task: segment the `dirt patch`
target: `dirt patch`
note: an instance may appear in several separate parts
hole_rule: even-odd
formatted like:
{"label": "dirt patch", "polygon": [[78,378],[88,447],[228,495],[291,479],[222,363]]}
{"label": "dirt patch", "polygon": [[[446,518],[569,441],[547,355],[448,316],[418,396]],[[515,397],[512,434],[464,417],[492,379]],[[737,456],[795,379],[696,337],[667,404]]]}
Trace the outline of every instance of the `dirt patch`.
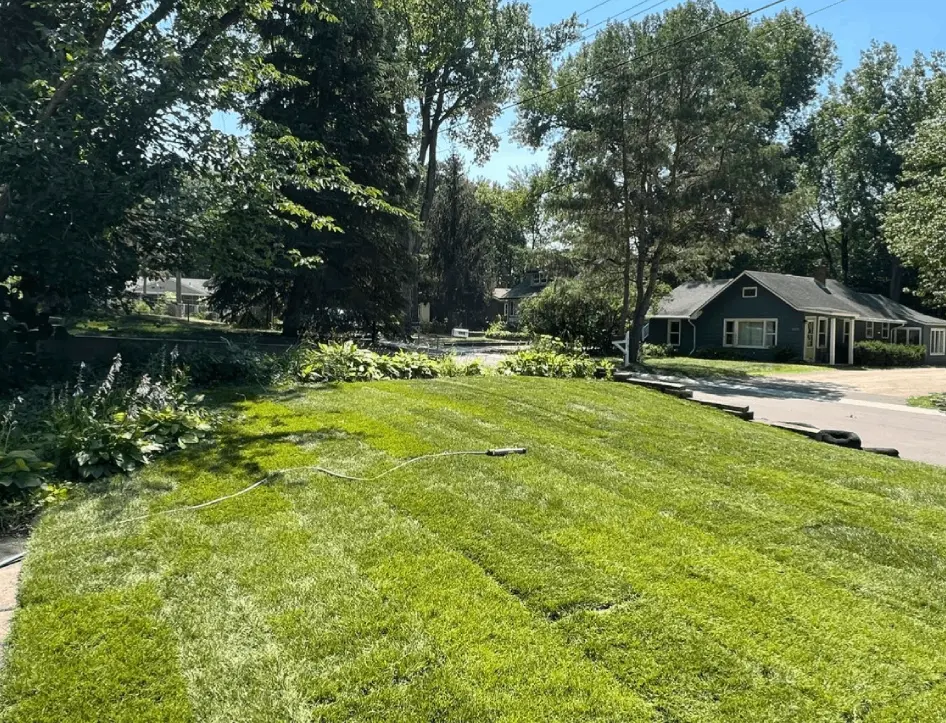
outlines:
{"label": "dirt patch", "polygon": [[[829,369],[809,373],[804,376],[804,381],[826,382],[859,393],[898,398],[904,400],[914,396],[923,396],[936,392],[946,392],[946,368],[925,367],[923,368],[872,370]],[[798,375],[773,375],[769,377],[797,381]]]}

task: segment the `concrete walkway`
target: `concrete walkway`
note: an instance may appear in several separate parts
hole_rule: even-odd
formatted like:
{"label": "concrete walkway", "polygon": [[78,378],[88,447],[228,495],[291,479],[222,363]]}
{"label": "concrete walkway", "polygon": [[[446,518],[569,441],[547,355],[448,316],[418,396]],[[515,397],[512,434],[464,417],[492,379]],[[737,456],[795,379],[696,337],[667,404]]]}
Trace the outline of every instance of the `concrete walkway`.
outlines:
{"label": "concrete walkway", "polygon": [[[2,664],[5,641],[9,634],[13,615],[16,605],[16,598],[21,562],[0,569],[0,664]],[[23,551],[26,543],[25,538],[0,538],[0,560],[4,560]]]}
{"label": "concrete walkway", "polygon": [[748,406],[754,411],[757,420],[799,424],[821,428],[851,431],[860,436],[865,447],[892,447],[899,450],[902,458],[946,466],[946,415],[938,411],[905,406],[904,397],[854,391],[845,384],[837,384],[835,376],[828,377],[829,381],[799,374],[793,378],[754,377],[746,379],[678,379],[694,390],[696,398]]}

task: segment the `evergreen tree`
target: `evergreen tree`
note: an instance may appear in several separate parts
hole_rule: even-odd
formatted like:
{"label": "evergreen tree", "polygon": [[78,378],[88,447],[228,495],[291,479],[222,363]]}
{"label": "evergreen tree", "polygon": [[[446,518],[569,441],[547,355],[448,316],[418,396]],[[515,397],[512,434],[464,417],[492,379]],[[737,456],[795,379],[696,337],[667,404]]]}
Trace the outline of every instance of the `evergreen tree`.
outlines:
{"label": "evergreen tree", "polygon": [[[400,103],[395,35],[384,10],[371,0],[324,5],[338,19],[331,23],[291,2],[281,3],[260,27],[264,47],[270,48],[264,58],[279,74],[254,93],[252,123],[258,135],[288,133],[304,142],[317,142],[346,168],[352,181],[380,190],[387,200],[401,204],[405,196],[407,138],[393,110]],[[295,265],[285,258],[283,280],[289,280],[283,296],[283,332],[294,337],[306,329],[321,334],[342,328],[378,329],[391,326],[400,310],[406,258],[402,248],[407,222],[399,215],[369,213],[362,201],[330,184],[317,187],[290,187],[285,190],[292,202],[314,214],[331,217],[339,229],[317,228],[304,224],[286,232],[282,244],[297,252]]]}
{"label": "evergreen tree", "polygon": [[461,159],[454,154],[445,163],[427,225],[427,240],[430,248],[429,265],[436,308],[439,315],[445,315],[450,324],[467,326],[484,323],[492,279],[490,240],[489,235],[491,224],[489,210],[477,200],[476,186],[465,177]]}

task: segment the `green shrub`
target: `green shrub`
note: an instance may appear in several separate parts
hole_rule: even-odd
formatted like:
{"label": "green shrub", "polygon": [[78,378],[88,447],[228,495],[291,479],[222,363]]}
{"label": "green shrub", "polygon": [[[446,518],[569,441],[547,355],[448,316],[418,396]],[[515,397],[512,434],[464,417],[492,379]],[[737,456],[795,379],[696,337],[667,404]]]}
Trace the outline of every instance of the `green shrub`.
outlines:
{"label": "green shrub", "polygon": [[775,349],[773,357],[773,361],[777,363],[788,363],[799,362],[800,358],[797,353],[796,350],[791,347],[786,346],[782,346]]}
{"label": "green shrub", "polygon": [[75,385],[61,389],[55,397],[46,426],[48,430],[44,438],[48,449],[62,474],[83,479],[94,479],[131,472],[149,463],[155,455],[202,441],[210,431],[212,422],[210,415],[199,407],[202,397],[189,397],[186,391],[187,377],[177,364],[176,354],[172,352],[170,365],[162,379],[145,375],[130,385],[121,375],[121,356],[117,355],[104,380],[96,386],[86,388],[82,370]]}
{"label": "green shrub", "polygon": [[531,348],[518,352],[501,361],[498,366],[498,371],[503,374],[560,378],[584,378],[596,376],[597,364],[573,344],[568,344],[558,339],[543,336]]}
{"label": "green shrub", "polygon": [[428,355],[416,352],[400,351],[391,355],[375,355],[374,364],[382,378],[391,379],[430,379],[439,375],[439,366],[437,361]]}
{"label": "green shrub", "polygon": [[642,355],[644,359],[658,359],[671,357],[675,355],[675,348],[669,345],[663,344],[658,344],[644,343],[642,346]]}
{"label": "green shrub", "polygon": [[530,337],[528,331],[522,329],[518,330],[511,329],[508,324],[501,317],[497,317],[489,326],[484,334],[485,338],[500,340],[527,341]]}
{"label": "green shrub", "polygon": [[379,355],[369,350],[360,348],[351,341],[340,343],[323,343],[303,351],[302,358],[298,368],[298,377],[305,382],[339,382],[372,381],[382,378],[383,374],[378,367]]}
{"label": "green shrub", "polygon": [[448,355],[437,361],[437,368],[438,376],[445,377],[480,376],[484,374],[484,368],[481,362],[477,360],[463,363],[458,361],[456,356],[452,355]]}
{"label": "green shrub", "polygon": [[520,323],[535,334],[548,335],[609,353],[614,339],[624,336],[621,330],[621,299],[594,281],[585,281],[562,279],[548,286],[540,294],[523,302],[520,313]]}
{"label": "green shrub", "polygon": [[861,341],[855,343],[854,352],[854,360],[856,365],[883,367],[902,367],[921,366],[926,360],[926,348],[921,345],[911,345],[895,344],[879,341]]}
{"label": "green shrub", "polygon": [[225,339],[225,345],[210,347],[200,347],[188,353],[184,360],[189,375],[193,383],[199,387],[254,384],[267,385],[276,381],[281,377],[292,360],[291,354],[282,356],[263,352],[249,345],[240,345]]}
{"label": "green shrub", "polygon": [[743,361],[757,360],[756,358],[740,350],[728,347],[704,347],[696,350],[692,355],[693,357],[714,360]]}

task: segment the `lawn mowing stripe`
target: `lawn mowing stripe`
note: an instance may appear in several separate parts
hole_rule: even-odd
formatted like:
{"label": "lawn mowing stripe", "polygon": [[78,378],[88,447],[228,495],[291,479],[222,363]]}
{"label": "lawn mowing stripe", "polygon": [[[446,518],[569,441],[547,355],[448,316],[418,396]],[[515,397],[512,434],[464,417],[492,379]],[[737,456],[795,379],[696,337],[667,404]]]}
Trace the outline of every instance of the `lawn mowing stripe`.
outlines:
{"label": "lawn mowing stripe", "polygon": [[169,628],[159,619],[160,601],[152,585],[141,585],[108,592],[61,596],[57,601],[18,609],[3,671],[0,719],[7,721],[78,721],[107,720],[134,723],[150,721],[189,721],[194,719],[177,659],[177,651]]}
{"label": "lawn mowing stripe", "polygon": [[[728,536],[749,532],[758,537],[759,527],[765,524],[774,531],[780,531],[792,519],[783,514],[793,506],[794,499],[785,499],[783,492],[782,499],[774,500],[766,506],[766,516],[755,514],[748,516],[740,508],[744,506],[741,500],[731,500],[727,503],[717,498],[712,504],[723,506],[713,519],[708,518],[706,506],[690,502],[688,515],[697,517],[704,527],[712,521],[711,528]],[[885,527],[886,542],[894,548],[908,549],[922,553],[919,560],[926,563],[922,571],[937,573],[943,570],[942,559],[937,550],[927,549],[913,541],[906,542],[897,539],[896,535],[903,526],[903,519],[886,520],[880,513],[873,515],[872,525]],[[881,567],[874,566],[874,575],[916,577],[916,570],[888,567],[891,556],[876,545],[870,548],[862,547],[860,552],[872,553],[873,557],[880,556]],[[782,470],[767,469],[762,472],[767,498],[770,490],[792,489],[797,486],[793,475]],[[939,607],[942,597],[929,590],[929,580],[921,577],[913,587],[913,594],[917,599],[914,608],[925,612],[931,605]],[[844,558],[835,567],[835,573],[843,573],[851,563],[854,552],[849,546],[834,550],[822,545],[831,556]],[[823,524],[823,518],[814,517],[797,521],[799,528],[808,531]],[[904,579],[899,579],[898,594],[889,598],[889,602],[906,610],[901,602]],[[680,515],[687,509],[678,504],[674,514]],[[863,508],[864,500],[858,500],[859,505]],[[761,472],[750,470],[757,477]],[[872,505],[866,511],[873,514]],[[784,545],[780,545],[778,552],[784,550]],[[876,499],[868,499],[872,504]],[[717,485],[713,490],[720,491]]]}
{"label": "lawn mowing stripe", "polygon": [[[836,622],[841,623],[846,616],[848,607],[852,602],[842,595],[838,600],[845,600],[838,607]],[[786,603],[791,603],[791,595],[775,595],[776,598],[781,597]],[[732,584],[735,589],[739,589],[739,580],[733,580]],[[876,610],[876,606],[867,606],[874,613],[881,612]],[[739,551],[730,550],[729,553],[734,553],[738,556]],[[804,609],[799,609],[799,613],[804,614]],[[908,621],[901,620],[901,623],[908,623]],[[858,633],[859,631],[853,630],[852,633]],[[747,568],[746,570],[747,574],[751,568]],[[817,623],[817,620],[812,620],[813,623]],[[734,560],[728,564],[734,564]],[[786,581],[783,577],[783,582]],[[861,637],[864,637],[862,633]]]}
{"label": "lawn mowing stripe", "polygon": [[[277,402],[248,403],[233,443],[167,460],[142,477],[159,482],[169,473],[178,479],[175,491],[146,502],[153,509],[206,499],[252,481],[250,474],[314,459],[348,462],[350,471],[374,470],[413,453],[508,442],[511,434],[541,445],[544,454],[513,461],[452,460],[432,469],[404,470],[374,485],[345,485],[314,477],[306,483],[289,480],[218,508],[150,523],[116,538],[145,536],[148,555],[158,553],[163,613],[187,648],[185,671],[199,718],[211,718],[217,702],[235,704],[224,681],[213,687],[200,668],[239,672],[252,711],[255,693],[280,680],[279,707],[290,718],[429,718],[431,712],[453,711],[456,717],[539,717],[543,702],[573,718],[622,717],[617,705],[647,711],[629,690],[640,691],[667,719],[704,720],[839,717],[856,711],[932,710],[943,668],[942,633],[910,622],[868,598],[852,600],[836,580],[796,569],[802,550],[783,561],[768,545],[805,545],[813,568],[821,551],[872,546],[868,560],[876,569],[920,560],[917,573],[935,577],[939,535],[917,540],[889,535],[883,517],[898,509],[905,527],[920,528],[905,501],[867,506],[868,491],[839,487],[831,492],[835,518],[816,530],[776,534],[778,525],[823,518],[827,505],[793,499],[819,490],[789,473],[800,445],[754,428],[696,416],[686,406],[623,391],[602,400],[607,384],[488,379],[450,388],[444,383],[359,385],[308,395],[288,410]],[[732,484],[720,468],[705,476],[641,436],[655,419],[670,429],[671,444],[700,422],[720,434],[746,429],[745,449],[793,449],[784,477]],[[544,597],[523,598],[538,610],[582,579],[629,586],[641,594],[605,611],[571,610],[555,624],[538,617],[470,561],[492,556],[503,564],[489,569],[498,583],[516,573],[507,546],[523,545],[523,575]],[[111,544],[95,549],[101,585],[110,569],[120,586],[138,574],[130,558],[143,553]],[[49,601],[81,581],[58,584],[46,550],[34,570],[33,599]],[[717,466],[738,458],[735,441],[712,445],[699,437],[689,444]],[[227,654],[245,655],[256,649],[265,655],[264,675],[249,676]],[[214,625],[227,637],[208,666],[199,655]],[[85,501],[55,530],[61,539],[81,516],[98,518]],[[726,503],[700,518],[693,494]],[[850,458],[858,474],[873,475],[891,467]],[[373,618],[365,630],[389,630],[385,637],[352,634],[364,614]],[[783,512],[776,512],[771,496],[792,485]],[[562,585],[554,586],[556,560],[569,567]],[[617,446],[628,433],[643,441],[635,450]],[[500,540],[482,533],[492,525],[503,526]],[[811,466],[828,471],[843,455]],[[585,418],[595,422],[593,434],[581,434]],[[229,621],[228,611],[242,612],[247,620]],[[751,520],[770,523],[753,535]],[[258,545],[279,550],[272,561]],[[244,624],[251,626],[246,641],[237,639]],[[749,479],[755,470],[746,464],[739,474]]]}

